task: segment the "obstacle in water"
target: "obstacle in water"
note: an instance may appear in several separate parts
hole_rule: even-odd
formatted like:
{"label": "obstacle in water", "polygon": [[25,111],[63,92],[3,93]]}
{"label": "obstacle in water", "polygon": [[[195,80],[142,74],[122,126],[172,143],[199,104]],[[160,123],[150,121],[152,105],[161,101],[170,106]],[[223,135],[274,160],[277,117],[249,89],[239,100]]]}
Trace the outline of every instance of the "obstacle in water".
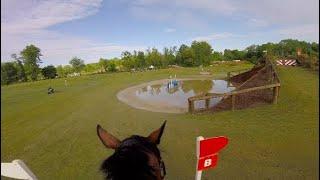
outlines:
{"label": "obstacle in water", "polygon": [[170,80],[167,84],[167,88],[169,89],[173,88],[178,87],[179,83],[180,82],[176,79],[176,75],[175,74],[175,79],[171,79],[173,78],[170,76]]}

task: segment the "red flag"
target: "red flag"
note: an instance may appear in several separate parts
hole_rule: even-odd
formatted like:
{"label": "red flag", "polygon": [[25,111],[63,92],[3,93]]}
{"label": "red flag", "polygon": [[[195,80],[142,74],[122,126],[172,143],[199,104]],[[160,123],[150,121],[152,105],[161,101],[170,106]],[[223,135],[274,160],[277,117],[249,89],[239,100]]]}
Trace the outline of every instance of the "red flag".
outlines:
{"label": "red flag", "polygon": [[221,149],[227,145],[228,141],[229,140],[225,137],[221,136],[222,137],[216,137],[205,139],[201,141],[200,142],[200,152],[199,157],[203,157],[211,155],[218,153]]}
{"label": "red flag", "polygon": [[218,156],[218,152],[227,145],[228,141],[229,140],[225,137],[221,136],[220,137],[216,137],[204,139],[201,137],[202,139],[197,140],[198,142],[198,148],[197,152],[199,153],[198,155],[198,159],[197,170],[200,171],[211,168],[215,167],[217,164]]}

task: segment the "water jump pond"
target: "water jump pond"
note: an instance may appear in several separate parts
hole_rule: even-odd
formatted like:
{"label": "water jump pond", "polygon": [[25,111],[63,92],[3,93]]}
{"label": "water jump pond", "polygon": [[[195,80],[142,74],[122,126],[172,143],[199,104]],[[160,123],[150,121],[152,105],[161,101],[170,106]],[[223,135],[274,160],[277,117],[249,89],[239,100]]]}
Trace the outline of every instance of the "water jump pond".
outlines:
{"label": "water jump pond", "polygon": [[[128,88],[119,92],[117,96],[119,100],[135,108],[142,109],[155,112],[178,113],[184,113],[188,111],[188,98],[197,95],[197,94],[210,92],[211,93],[221,93],[230,92],[236,88],[225,80],[205,79],[177,79],[177,83],[174,87],[169,87],[168,83],[172,80],[168,79],[161,80],[153,81]],[[222,98],[215,98],[210,101],[210,106],[217,104]],[[199,101],[195,103],[195,107],[202,108],[205,106],[205,102]]]}

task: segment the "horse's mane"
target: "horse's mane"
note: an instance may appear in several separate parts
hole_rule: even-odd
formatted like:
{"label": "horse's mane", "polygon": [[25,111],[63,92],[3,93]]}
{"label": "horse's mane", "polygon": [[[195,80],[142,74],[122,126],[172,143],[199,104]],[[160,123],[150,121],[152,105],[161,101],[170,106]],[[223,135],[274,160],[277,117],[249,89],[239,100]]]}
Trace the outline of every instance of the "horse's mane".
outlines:
{"label": "horse's mane", "polygon": [[152,180],[156,179],[154,172],[155,170],[149,165],[149,161],[150,153],[160,159],[160,153],[156,145],[149,140],[145,137],[134,135],[130,137],[122,141],[122,142],[112,155],[103,162],[101,166],[101,170],[105,173],[106,179],[115,180]]}

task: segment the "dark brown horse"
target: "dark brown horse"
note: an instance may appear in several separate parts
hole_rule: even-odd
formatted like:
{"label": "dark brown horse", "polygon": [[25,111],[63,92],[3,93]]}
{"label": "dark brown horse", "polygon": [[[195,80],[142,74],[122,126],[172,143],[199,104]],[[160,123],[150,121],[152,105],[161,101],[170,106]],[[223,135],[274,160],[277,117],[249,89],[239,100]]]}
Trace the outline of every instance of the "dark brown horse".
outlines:
{"label": "dark brown horse", "polygon": [[147,137],[140,136],[138,135],[134,135],[121,141],[105,130],[99,125],[97,125],[97,132],[98,136],[104,145],[108,148],[115,149],[114,153],[103,162],[101,166],[101,169],[105,174],[106,179],[111,180],[163,180],[166,173],[164,163],[162,160],[159,149],[156,147],[159,143],[165,127],[166,122],[164,122],[162,126],[158,129],[154,131]]}

